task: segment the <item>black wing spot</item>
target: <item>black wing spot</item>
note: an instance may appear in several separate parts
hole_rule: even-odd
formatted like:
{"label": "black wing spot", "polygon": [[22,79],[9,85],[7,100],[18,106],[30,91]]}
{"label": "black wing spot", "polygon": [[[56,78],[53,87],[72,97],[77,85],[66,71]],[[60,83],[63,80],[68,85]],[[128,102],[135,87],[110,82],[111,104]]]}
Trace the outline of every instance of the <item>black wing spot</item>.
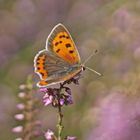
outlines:
{"label": "black wing spot", "polygon": [[72,45],[68,43],[64,46],[66,46],[66,48],[72,47],[70,46]]}
{"label": "black wing spot", "polygon": [[39,70],[40,70],[40,67],[36,68]]}
{"label": "black wing spot", "polygon": [[69,39],[69,36],[65,37],[68,39]]}
{"label": "black wing spot", "polygon": [[44,73],[39,73],[43,76],[44,76]]}
{"label": "black wing spot", "polygon": [[61,49],[57,49],[56,52],[58,53],[60,50]]}
{"label": "black wing spot", "polygon": [[67,36],[64,35],[61,37],[65,38]]}
{"label": "black wing spot", "polygon": [[59,38],[62,38],[64,36],[60,35]]}
{"label": "black wing spot", "polygon": [[59,41],[59,43],[62,43],[62,41]]}
{"label": "black wing spot", "polygon": [[40,57],[38,57],[37,60],[40,60]]}
{"label": "black wing spot", "polygon": [[38,62],[35,64],[39,65],[41,63]]}
{"label": "black wing spot", "polygon": [[71,50],[70,49],[69,53],[73,53],[75,51]]}
{"label": "black wing spot", "polygon": [[56,46],[60,43],[58,42],[56,42],[55,45]]}

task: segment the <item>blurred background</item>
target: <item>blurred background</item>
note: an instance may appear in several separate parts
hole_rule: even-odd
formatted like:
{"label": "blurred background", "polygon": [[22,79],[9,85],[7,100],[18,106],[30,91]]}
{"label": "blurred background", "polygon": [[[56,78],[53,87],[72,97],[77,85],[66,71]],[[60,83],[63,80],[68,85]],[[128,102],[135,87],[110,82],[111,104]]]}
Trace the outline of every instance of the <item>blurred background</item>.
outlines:
{"label": "blurred background", "polygon": [[[82,61],[86,59],[94,49],[99,49],[98,54],[94,55],[90,61],[86,65],[93,69],[94,69],[103,74],[103,76],[99,77],[89,71],[83,72],[80,81],[80,85],[71,85],[74,103],[73,105],[64,108],[64,128],[65,135],[74,135],[80,140],[140,140],[140,86],[140,4],[140,0],[68,0],[0,0],[0,125],[0,140],[13,140],[16,136],[11,131],[12,127],[16,125],[13,115],[17,112],[16,105],[19,101],[17,97],[19,90],[18,88],[20,84],[24,83],[28,75],[34,73],[33,60],[38,51],[44,49],[47,36],[56,24],[61,23],[67,27],[71,34],[79,51]],[[50,107],[42,107],[39,116],[44,125],[44,130],[49,128],[55,131],[55,126],[57,122],[56,110]],[[40,79],[36,74],[34,77],[34,85]]]}

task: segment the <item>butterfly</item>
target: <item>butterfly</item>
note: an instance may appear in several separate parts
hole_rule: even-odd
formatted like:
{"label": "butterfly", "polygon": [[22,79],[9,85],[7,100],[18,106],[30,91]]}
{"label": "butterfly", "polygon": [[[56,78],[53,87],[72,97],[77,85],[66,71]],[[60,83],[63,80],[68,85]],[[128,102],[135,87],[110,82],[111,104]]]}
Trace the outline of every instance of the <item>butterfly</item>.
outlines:
{"label": "butterfly", "polygon": [[[34,59],[34,63],[35,73],[37,73],[40,77],[41,80],[37,83],[37,86],[40,87],[44,87],[59,83],[69,80],[74,77],[79,73],[85,69],[84,65],[81,63],[81,59],[79,53],[73,40],[70,34],[66,28],[63,24],[59,23],[53,29],[49,35],[46,41],[46,49],[45,49],[41,51],[36,55]],[[97,72],[93,70],[94,72],[99,73]]]}

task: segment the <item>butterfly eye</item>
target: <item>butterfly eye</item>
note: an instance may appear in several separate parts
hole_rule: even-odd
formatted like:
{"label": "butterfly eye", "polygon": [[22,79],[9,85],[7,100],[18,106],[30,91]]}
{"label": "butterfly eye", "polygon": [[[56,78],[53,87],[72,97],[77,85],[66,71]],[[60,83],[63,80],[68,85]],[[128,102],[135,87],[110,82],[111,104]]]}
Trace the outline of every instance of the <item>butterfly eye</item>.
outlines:
{"label": "butterfly eye", "polygon": [[82,71],[86,71],[84,70],[86,69],[83,65],[82,70]]}

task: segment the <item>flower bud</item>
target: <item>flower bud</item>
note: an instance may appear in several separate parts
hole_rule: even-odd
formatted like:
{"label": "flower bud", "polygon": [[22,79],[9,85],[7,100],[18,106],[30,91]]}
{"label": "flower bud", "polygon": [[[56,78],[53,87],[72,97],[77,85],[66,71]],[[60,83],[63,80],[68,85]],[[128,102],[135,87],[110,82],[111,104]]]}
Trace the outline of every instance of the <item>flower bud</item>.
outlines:
{"label": "flower bud", "polygon": [[67,136],[66,140],[76,140],[76,137],[72,136]]}
{"label": "flower bud", "polygon": [[25,93],[24,92],[20,92],[18,95],[19,98],[24,98],[25,97]]}
{"label": "flower bud", "polygon": [[12,132],[17,133],[19,133],[23,131],[23,126],[16,126],[18,127],[14,127],[12,130]]}
{"label": "flower bud", "polygon": [[15,119],[19,120],[23,120],[24,118],[24,114],[17,114],[13,117],[15,117]]}
{"label": "flower bud", "polygon": [[20,110],[23,110],[25,107],[26,106],[22,103],[20,103],[16,105],[18,106],[16,107]]}
{"label": "flower bud", "polygon": [[60,105],[63,106],[64,104],[64,99],[60,99]]}
{"label": "flower bud", "polygon": [[19,86],[20,91],[21,90],[24,90],[26,87],[27,86],[23,84]]}

